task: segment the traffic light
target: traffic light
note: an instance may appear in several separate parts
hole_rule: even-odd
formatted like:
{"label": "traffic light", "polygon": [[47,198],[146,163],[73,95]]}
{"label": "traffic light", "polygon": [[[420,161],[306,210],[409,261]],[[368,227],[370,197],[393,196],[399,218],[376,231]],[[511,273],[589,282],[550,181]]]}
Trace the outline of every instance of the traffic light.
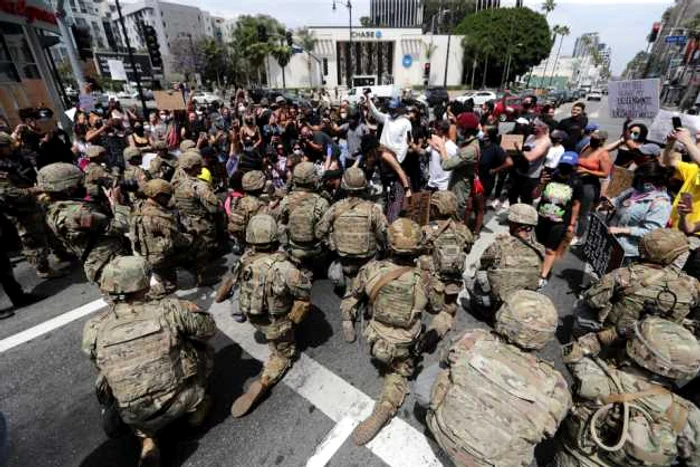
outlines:
{"label": "traffic light", "polygon": [[145,44],[149,55],[152,67],[157,68],[163,68],[163,63],[158,40],[157,33],[154,27],[150,25],[143,25],[142,29],[143,31]]}
{"label": "traffic light", "polygon": [[654,22],[656,23],[653,23],[652,29],[649,35],[648,42],[653,43],[651,42],[655,42],[658,37],[660,31],[661,25],[662,24],[658,22]]}
{"label": "traffic light", "polygon": [[292,31],[286,31],[285,34],[285,38],[288,46],[291,47],[292,47],[293,43]]}
{"label": "traffic light", "polygon": [[85,60],[93,57],[92,48],[92,39],[89,27],[85,26],[80,26],[73,24],[71,28],[77,51],[80,58]]}
{"label": "traffic light", "polygon": [[268,42],[268,37],[267,33],[266,28],[264,25],[260,24],[257,27],[257,31],[258,41],[263,43]]}
{"label": "traffic light", "polygon": [[424,64],[424,76],[425,78],[429,78],[430,74],[431,66],[432,65],[428,62]]}

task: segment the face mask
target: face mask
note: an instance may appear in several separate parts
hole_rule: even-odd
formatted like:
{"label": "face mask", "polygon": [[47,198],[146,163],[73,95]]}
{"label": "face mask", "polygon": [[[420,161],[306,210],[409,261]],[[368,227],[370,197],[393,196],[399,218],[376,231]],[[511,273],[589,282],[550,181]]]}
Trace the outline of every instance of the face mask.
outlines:
{"label": "face mask", "polygon": [[655,190],[655,188],[654,184],[647,182],[636,182],[633,184],[633,188],[639,192],[648,193]]}
{"label": "face mask", "polygon": [[297,156],[301,156],[303,153],[301,149],[294,149],[293,152],[293,154]]}
{"label": "face mask", "polygon": [[602,140],[596,139],[590,139],[590,146],[595,149],[601,147],[602,143]]}
{"label": "face mask", "polygon": [[484,137],[484,132],[480,130],[477,134],[477,139],[482,140]]}
{"label": "face mask", "polygon": [[639,134],[637,133],[630,133],[630,139],[634,140],[632,141],[637,141],[639,138]]}
{"label": "face mask", "polygon": [[345,119],[347,117],[347,113],[343,112],[341,112],[340,115],[341,119]]}

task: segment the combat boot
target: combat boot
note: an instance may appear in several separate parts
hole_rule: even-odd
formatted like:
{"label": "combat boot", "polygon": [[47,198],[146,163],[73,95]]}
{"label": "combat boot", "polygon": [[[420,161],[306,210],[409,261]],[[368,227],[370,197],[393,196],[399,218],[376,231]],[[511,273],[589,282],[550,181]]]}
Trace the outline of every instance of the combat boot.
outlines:
{"label": "combat boot", "polygon": [[262,398],[272,384],[265,378],[259,378],[252,382],[245,393],[237,398],[231,406],[231,413],[234,418],[239,418],[245,415],[249,412],[256,402]]}
{"label": "combat boot", "polygon": [[354,327],[354,323],[351,321],[345,321],[345,319],[342,323],[343,334],[345,342],[351,343],[356,340],[356,332]]}
{"label": "combat boot", "polygon": [[376,403],[372,414],[357,426],[353,432],[353,440],[355,445],[359,446],[363,446],[373,439],[384,426],[392,417],[394,412],[390,406],[380,403]]}
{"label": "combat boot", "polygon": [[138,465],[138,467],[160,467],[160,457],[159,450],[156,444],[154,439],[149,437],[143,437],[142,440],[142,448]]}
{"label": "combat boot", "polygon": [[190,413],[187,417],[187,422],[191,427],[196,428],[202,425],[208,414],[211,408],[212,404],[211,397],[207,395],[205,396],[194,412]]}

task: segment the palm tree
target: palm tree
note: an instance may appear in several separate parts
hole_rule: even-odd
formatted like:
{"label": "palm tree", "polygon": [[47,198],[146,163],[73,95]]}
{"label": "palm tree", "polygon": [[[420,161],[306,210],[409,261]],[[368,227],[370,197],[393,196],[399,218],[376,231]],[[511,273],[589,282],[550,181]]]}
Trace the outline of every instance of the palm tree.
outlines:
{"label": "palm tree", "polygon": [[541,6],[541,10],[545,12],[545,18],[549,17],[548,16],[556,7],[557,6],[554,0],[545,0],[542,4]]}
{"label": "palm tree", "polygon": [[568,26],[564,25],[559,26],[555,26],[555,34],[558,34],[560,37],[560,42],[557,54],[552,71],[552,74],[550,78],[549,85],[551,87],[555,71],[556,70],[560,54],[564,37],[570,34],[570,30]]}
{"label": "palm tree", "polygon": [[[551,51],[547,58],[543,72],[542,78],[540,81],[540,87],[544,84],[544,80],[546,76],[548,66],[550,57],[551,57]],[[553,45],[555,44],[557,36],[562,26],[556,25],[552,28],[553,38]],[[553,0],[548,0],[549,3],[551,1],[552,5],[555,5],[554,4]],[[543,4],[543,10],[544,8],[544,4]],[[552,7],[553,10],[553,6]]]}
{"label": "palm tree", "polygon": [[314,33],[307,28],[302,28],[296,31],[296,35],[302,48],[303,48],[307,55],[307,65],[309,81],[309,86],[313,89],[312,68],[312,58],[310,53],[312,53],[318,41]]}

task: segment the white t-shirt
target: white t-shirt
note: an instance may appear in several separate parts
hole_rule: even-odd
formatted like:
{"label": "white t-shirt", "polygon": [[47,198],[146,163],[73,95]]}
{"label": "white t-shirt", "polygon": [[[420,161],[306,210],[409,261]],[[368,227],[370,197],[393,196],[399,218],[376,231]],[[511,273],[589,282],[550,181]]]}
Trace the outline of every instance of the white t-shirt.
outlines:
{"label": "white t-shirt", "polygon": [[[451,176],[452,171],[447,171],[442,168],[440,152],[431,147],[429,166],[429,177],[428,186],[442,190],[447,190]],[[450,157],[457,155],[458,151],[457,145],[449,139],[446,139],[445,144],[445,148],[448,155]]]}
{"label": "white t-shirt", "polygon": [[557,146],[551,146],[545,158],[544,167],[551,169],[556,169],[559,163],[560,158],[564,154],[565,150],[564,145],[559,145]]}
{"label": "white t-shirt", "polygon": [[408,135],[412,130],[412,126],[410,120],[403,116],[393,119],[387,114],[378,111],[373,102],[369,100],[370,110],[376,120],[384,124],[380,138],[380,144],[393,151],[396,155],[398,162],[402,163],[407,155],[408,147]]}

